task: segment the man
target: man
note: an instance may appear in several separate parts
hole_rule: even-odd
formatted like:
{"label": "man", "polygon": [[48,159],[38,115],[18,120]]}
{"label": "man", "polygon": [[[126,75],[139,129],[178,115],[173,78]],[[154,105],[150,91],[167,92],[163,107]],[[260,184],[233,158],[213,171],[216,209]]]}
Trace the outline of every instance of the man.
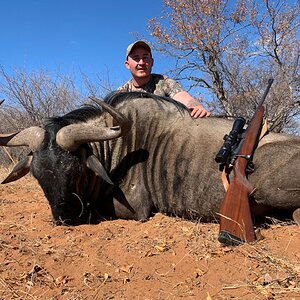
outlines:
{"label": "man", "polygon": [[195,118],[208,116],[211,114],[206,109],[187,92],[181,87],[181,85],[174,80],[163,75],[151,73],[154,61],[152,55],[150,46],[146,42],[139,40],[129,45],[126,52],[126,56],[125,67],[131,72],[132,78],[118,89],[120,91],[140,91],[152,93],[157,95],[170,97],[183,104],[191,110],[191,116]]}

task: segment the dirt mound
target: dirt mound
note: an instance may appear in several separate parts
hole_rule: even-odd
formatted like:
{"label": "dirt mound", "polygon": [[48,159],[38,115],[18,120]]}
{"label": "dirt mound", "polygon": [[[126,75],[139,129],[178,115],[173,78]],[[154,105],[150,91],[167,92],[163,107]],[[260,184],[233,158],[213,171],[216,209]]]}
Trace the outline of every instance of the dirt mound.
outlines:
{"label": "dirt mound", "polygon": [[97,225],[86,225],[74,227],[54,227],[51,222],[51,212],[43,193],[33,178],[28,176],[17,182],[0,186],[0,222],[1,226],[0,249],[0,299],[7,299],[129,299],[207,299],[300,299],[300,233],[298,225],[277,223],[261,231],[263,239],[251,245],[244,245],[237,247],[223,247],[217,242],[218,224],[202,224],[157,214],[147,222],[128,221],[124,220],[105,221]]}

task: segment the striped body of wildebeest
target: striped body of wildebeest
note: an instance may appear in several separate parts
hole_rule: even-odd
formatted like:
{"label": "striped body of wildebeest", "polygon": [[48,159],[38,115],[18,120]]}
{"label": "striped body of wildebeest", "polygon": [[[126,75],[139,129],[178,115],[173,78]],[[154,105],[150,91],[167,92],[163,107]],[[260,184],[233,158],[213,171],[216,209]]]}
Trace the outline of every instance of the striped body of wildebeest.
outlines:
{"label": "striped body of wildebeest", "polygon": [[[27,145],[31,150],[30,155],[17,164],[4,183],[16,180],[31,171],[43,190],[50,204],[54,221],[58,224],[73,225],[98,222],[103,217],[108,217],[144,220],[156,212],[182,217],[206,221],[216,220],[221,200],[224,196],[224,190],[217,165],[214,159],[223,142],[223,136],[230,131],[233,122],[219,118],[203,118],[193,119],[187,109],[170,99],[142,93],[116,93],[99,102],[101,107],[92,105],[80,108],[63,116],[48,119],[42,127],[31,127],[14,134],[1,134],[0,145],[13,146]],[[266,215],[271,209],[294,210],[300,207],[299,181],[300,139],[287,135],[270,133],[261,142],[254,155],[255,171],[249,178],[256,190],[253,196],[253,212],[263,211]]]}

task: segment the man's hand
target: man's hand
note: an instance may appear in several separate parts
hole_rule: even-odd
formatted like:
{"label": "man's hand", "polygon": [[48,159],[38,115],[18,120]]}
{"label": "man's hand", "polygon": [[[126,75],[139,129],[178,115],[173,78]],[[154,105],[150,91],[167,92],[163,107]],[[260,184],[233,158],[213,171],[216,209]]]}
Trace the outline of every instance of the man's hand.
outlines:
{"label": "man's hand", "polygon": [[197,101],[190,95],[185,91],[181,91],[174,95],[173,98],[174,99],[179,102],[180,102],[186,106],[187,108],[191,110],[191,116],[194,118],[199,118],[197,117],[203,118],[201,117],[206,117],[210,116],[210,112],[209,112],[205,109],[203,105],[202,105]]}
{"label": "man's hand", "polygon": [[200,117],[200,118],[204,117],[208,117],[210,116],[210,112],[209,112],[200,104],[197,105],[189,109],[192,110],[191,115],[193,118],[197,118]]}

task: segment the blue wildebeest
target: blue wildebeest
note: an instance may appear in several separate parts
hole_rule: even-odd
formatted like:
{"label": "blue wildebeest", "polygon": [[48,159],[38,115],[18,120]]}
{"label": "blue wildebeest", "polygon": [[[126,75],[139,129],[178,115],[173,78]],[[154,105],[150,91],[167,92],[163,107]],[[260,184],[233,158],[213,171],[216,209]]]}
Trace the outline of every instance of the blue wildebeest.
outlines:
{"label": "blue wildebeest", "polygon": [[[101,107],[87,106],[71,112],[61,117],[54,117],[46,121],[43,127],[31,127],[14,134],[1,134],[0,145],[13,146],[27,145],[31,150],[31,154],[19,163],[4,181],[4,183],[19,179],[30,170],[41,186],[50,204],[54,221],[58,224],[72,225],[98,222],[102,216],[142,220],[147,218],[156,211],[185,218],[195,218],[205,221],[215,220],[224,193],[219,170],[214,158],[221,145],[224,134],[230,131],[233,122],[218,118],[192,119],[188,110],[169,99],[141,93],[117,93],[100,102]],[[253,213],[259,212],[264,207],[264,213],[268,213],[269,209],[294,210],[300,207],[299,181],[300,175],[300,138],[279,134],[269,134],[262,140],[253,158],[257,170],[248,178],[257,190],[253,197]]]}

